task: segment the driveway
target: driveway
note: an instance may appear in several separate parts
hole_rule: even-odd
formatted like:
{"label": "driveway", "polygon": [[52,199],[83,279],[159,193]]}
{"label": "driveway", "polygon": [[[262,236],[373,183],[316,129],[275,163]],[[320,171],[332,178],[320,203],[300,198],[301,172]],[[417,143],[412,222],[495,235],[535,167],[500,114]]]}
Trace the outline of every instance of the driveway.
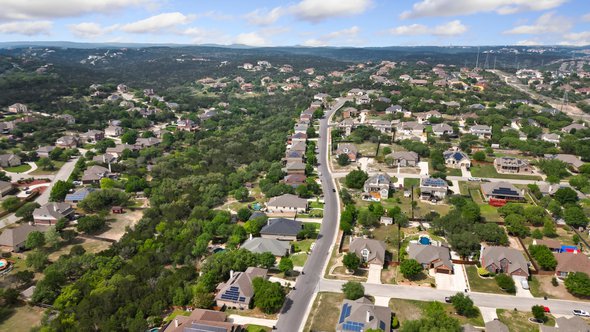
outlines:
{"label": "driveway", "polygon": [[452,184],[449,189],[455,194],[459,195],[460,193],[459,181],[453,180],[455,181],[451,181]]}
{"label": "driveway", "polygon": [[266,319],[250,317],[232,314],[233,315],[229,315],[228,320],[229,321],[235,324],[244,325],[251,324],[269,327],[271,328],[277,324],[277,320]]}
{"label": "driveway", "polygon": [[462,177],[467,178],[468,178],[472,177],[471,172],[464,166],[461,167]]}
{"label": "driveway", "polygon": [[496,308],[484,307],[479,307],[482,317],[485,323],[486,322],[493,321],[493,320],[498,318]]}
{"label": "driveway", "polygon": [[419,162],[418,165],[420,169],[420,176],[428,176],[429,174],[429,169],[428,162],[426,161],[421,161],[423,162]]}
{"label": "driveway", "polygon": [[530,290],[527,290],[523,288],[521,282],[522,280],[526,280],[528,278],[521,276],[514,276],[512,277],[515,283],[516,289],[516,296],[519,297],[524,297],[531,298],[535,297],[531,294]]}
{"label": "driveway", "polygon": [[369,271],[368,276],[367,283],[381,284],[381,276],[382,266],[375,264],[370,264],[369,267]]}
{"label": "driveway", "polygon": [[467,287],[464,274],[464,266],[460,264],[453,264],[455,273],[450,275],[441,273],[435,273],[436,289],[450,290],[460,292],[464,292]]}

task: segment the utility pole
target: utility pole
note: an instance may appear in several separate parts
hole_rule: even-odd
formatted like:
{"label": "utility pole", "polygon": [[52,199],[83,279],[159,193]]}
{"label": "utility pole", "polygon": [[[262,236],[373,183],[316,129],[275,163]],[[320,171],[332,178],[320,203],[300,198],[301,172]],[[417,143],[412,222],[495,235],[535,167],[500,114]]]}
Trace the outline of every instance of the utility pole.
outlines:
{"label": "utility pole", "polygon": [[484,69],[489,69],[489,64],[488,60],[489,54],[490,53],[486,52],[486,56],[484,65]]}
{"label": "utility pole", "polygon": [[476,66],[474,67],[479,68],[479,58],[480,52],[480,48],[478,45],[478,48],[476,60]]}

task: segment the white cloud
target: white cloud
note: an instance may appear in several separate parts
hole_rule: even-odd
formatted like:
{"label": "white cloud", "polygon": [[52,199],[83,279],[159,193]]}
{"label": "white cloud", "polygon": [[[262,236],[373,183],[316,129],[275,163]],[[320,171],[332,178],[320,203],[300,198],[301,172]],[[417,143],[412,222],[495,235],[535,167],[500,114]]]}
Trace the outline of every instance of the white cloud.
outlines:
{"label": "white cloud", "polygon": [[428,27],[424,25],[420,24],[416,24],[401,26],[396,27],[389,30],[389,33],[396,35],[425,35],[448,36],[455,36],[463,34],[467,31],[467,27],[462,24],[460,20],[455,20],[433,27]]}
{"label": "white cloud", "polygon": [[359,26],[353,26],[353,27],[328,33],[319,37],[306,40],[303,44],[305,46],[309,46],[313,47],[335,45],[357,45],[361,42],[358,37],[360,30]]}
{"label": "white cloud", "polygon": [[521,25],[514,28],[503,33],[507,34],[538,34],[559,33],[563,33],[571,29],[572,25],[571,21],[564,17],[556,16],[554,12],[550,12],[542,15],[536,20],[534,24],[528,25]]}
{"label": "white cloud", "polygon": [[586,22],[590,22],[590,13],[583,15],[582,20]]}
{"label": "white cloud", "polygon": [[569,33],[564,35],[563,38],[566,40],[560,43],[560,44],[564,45],[579,46],[585,46],[590,45],[590,31],[583,31],[585,32]]}
{"label": "white cloud", "polygon": [[0,34],[16,34],[29,36],[38,35],[49,35],[52,27],[53,23],[49,21],[28,21],[24,22],[12,22],[0,24]]}
{"label": "white cloud", "polygon": [[236,44],[248,45],[249,46],[263,46],[267,45],[267,42],[264,37],[260,36],[258,33],[254,32],[249,32],[251,33],[243,33],[236,36],[235,41]]}
{"label": "white cloud", "polygon": [[291,13],[293,13],[297,18],[316,23],[332,17],[350,16],[360,14],[364,12],[372,6],[372,0],[302,0],[301,2],[289,8]]}
{"label": "white cloud", "polygon": [[279,18],[285,14],[285,10],[281,7],[276,7],[269,11],[265,9],[257,9],[249,13],[244,16],[248,23],[254,25],[269,25],[275,23]]}
{"label": "white cloud", "polygon": [[191,22],[194,18],[185,15],[179,12],[175,12],[171,13],[163,13],[135,22],[126,24],[121,27],[121,30],[130,33],[156,33],[161,32],[164,30],[169,30],[179,25]]}
{"label": "white cloud", "polygon": [[427,26],[420,24],[412,24],[410,25],[399,26],[391,29],[390,28],[389,32],[394,35],[419,35],[428,34],[429,30]]}
{"label": "white cloud", "polygon": [[113,13],[130,6],[149,5],[153,5],[153,0],[0,0],[0,20],[23,20],[43,18],[53,18],[77,16],[88,13]]}
{"label": "white cloud", "polygon": [[82,38],[89,39],[93,39],[108,33],[112,32],[117,29],[120,25],[114,25],[107,27],[103,27],[97,23],[91,22],[84,22],[82,23],[69,25],[68,28],[75,36]]}
{"label": "white cloud", "polygon": [[541,45],[543,44],[536,40],[523,40],[516,42],[516,45],[527,46],[536,46]]}
{"label": "white cloud", "polygon": [[499,14],[511,14],[526,11],[538,11],[556,8],[569,0],[422,0],[412,6],[412,10],[404,12],[399,16],[404,19],[410,18],[427,17],[467,15],[478,13],[489,12],[495,12]]}

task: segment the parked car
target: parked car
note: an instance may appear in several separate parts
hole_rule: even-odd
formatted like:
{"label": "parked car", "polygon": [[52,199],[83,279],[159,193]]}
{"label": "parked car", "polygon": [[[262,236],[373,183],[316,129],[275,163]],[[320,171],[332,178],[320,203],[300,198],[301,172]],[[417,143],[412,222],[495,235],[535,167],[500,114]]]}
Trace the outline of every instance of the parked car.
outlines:
{"label": "parked car", "polygon": [[521,279],[520,282],[523,289],[528,290],[529,290],[529,284],[527,280],[525,279]]}
{"label": "parked car", "polygon": [[549,313],[550,313],[550,311],[549,307],[545,306],[543,306],[544,312]]}
{"label": "parked car", "polygon": [[446,303],[451,303],[452,302],[451,297],[445,297],[444,299]]}
{"label": "parked car", "polygon": [[584,317],[590,317],[590,313],[584,310],[578,309],[574,309],[573,312],[574,315]]}

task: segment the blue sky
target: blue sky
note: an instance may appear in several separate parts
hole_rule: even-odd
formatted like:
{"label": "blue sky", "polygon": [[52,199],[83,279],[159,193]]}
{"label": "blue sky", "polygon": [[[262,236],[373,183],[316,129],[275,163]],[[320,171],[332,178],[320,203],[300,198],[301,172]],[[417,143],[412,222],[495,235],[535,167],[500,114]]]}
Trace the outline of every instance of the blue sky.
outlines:
{"label": "blue sky", "polygon": [[325,46],[467,45],[590,45],[590,0],[309,0],[275,1],[253,0],[245,1],[223,0],[214,1],[178,0],[0,0],[0,41],[45,41],[173,43],[192,44],[214,43],[219,44],[243,44],[255,46],[289,46],[294,45]]}

